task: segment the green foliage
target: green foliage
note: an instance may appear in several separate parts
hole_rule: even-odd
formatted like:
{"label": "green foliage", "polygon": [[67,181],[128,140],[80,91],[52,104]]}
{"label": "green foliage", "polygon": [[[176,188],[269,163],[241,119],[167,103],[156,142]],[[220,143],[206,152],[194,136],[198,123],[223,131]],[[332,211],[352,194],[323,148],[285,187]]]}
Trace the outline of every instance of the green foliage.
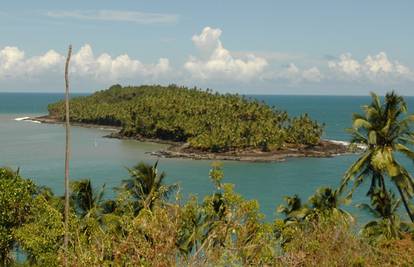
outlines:
{"label": "green foliage", "polygon": [[[157,165],[140,164],[136,166],[129,182],[134,186],[127,190],[117,190],[118,196],[113,200],[102,200],[102,190],[95,190],[88,179],[72,182],[70,225],[70,241],[67,255],[70,266],[379,266],[400,266],[404,264],[413,265],[414,242],[404,223],[390,224],[381,218],[397,219],[395,212],[398,207],[398,201],[385,199],[394,197],[379,195],[377,201],[372,203],[373,211],[381,220],[367,224],[359,237],[353,227],[353,219],[339,207],[344,203],[337,190],[321,186],[305,204],[296,196],[286,198],[287,204],[278,208],[285,216],[285,220],[276,220],[273,224],[265,222],[257,201],[245,199],[234,191],[234,185],[223,183],[224,175],[221,164],[216,162],[212,166],[209,176],[217,188],[201,202],[194,197],[182,205],[177,197],[175,202],[164,196],[162,188],[165,174],[158,172]],[[44,187],[30,192],[26,199],[30,204],[23,223],[9,229],[4,225],[8,237],[0,235],[2,241],[8,238],[27,255],[27,264],[33,266],[57,266],[63,264],[63,242],[62,201]],[[151,205],[140,205],[138,210],[133,209],[136,204],[146,200],[149,196],[154,200]],[[30,182],[19,177],[16,173],[5,170],[6,177],[19,179],[23,182]],[[395,236],[388,235],[388,229],[397,229],[399,234]],[[399,227],[390,228],[391,224]]]}
{"label": "green foliage", "polygon": [[124,180],[120,189],[128,193],[132,199],[133,204],[135,213],[138,213],[140,209],[144,208],[151,209],[156,201],[161,200],[165,200],[173,191],[177,189],[177,185],[164,185],[165,173],[163,172],[159,173],[157,168],[158,162],[153,165],[146,164],[142,162],[130,169],[128,169],[130,175],[129,179]]}
{"label": "green foliage", "polygon": [[[216,152],[251,148],[255,149],[270,150],[282,147],[285,143],[302,144],[317,144],[322,134],[323,126],[312,120],[306,115],[289,119],[286,112],[279,111],[260,102],[246,99],[237,95],[213,93],[209,90],[203,91],[196,88],[190,89],[173,85],[165,87],[158,86],[123,87],[115,85],[106,90],[97,92],[90,96],[84,97],[78,97],[71,100],[71,121],[107,125],[122,126],[121,134],[125,136],[136,137],[155,138],[189,143],[192,148],[208,151]],[[48,105],[50,116],[63,120],[64,116],[64,103],[62,101]]]}
{"label": "green foliage", "polygon": [[353,191],[369,177],[371,181],[369,190],[367,194],[373,199],[374,193],[380,190],[384,196],[388,193],[386,187],[385,179],[389,178],[398,191],[405,208],[413,223],[414,221],[414,214],[410,207],[410,201],[414,195],[414,179],[406,169],[397,159],[398,154],[414,160],[414,152],[405,144],[413,144],[414,142],[411,126],[414,119],[413,115],[407,115],[407,108],[404,99],[393,92],[386,94],[383,104],[377,95],[372,94],[372,104],[363,107],[364,114],[354,114],[353,119],[353,127],[351,131],[354,143],[363,144],[367,146],[366,150],[360,157],[347,171],[342,181],[340,190],[343,191],[352,180],[354,184],[350,192],[348,198],[352,196]]}
{"label": "green foliage", "polygon": [[346,199],[341,198],[338,190],[335,190],[329,187],[321,187],[316,190],[315,194],[308,198],[308,203],[302,204],[302,202],[298,195],[295,195],[291,197],[287,196],[285,199],[286,205],[281,205],[277,208],[277,212],[284,214],[285,217],[284,222],[287,223],[296,222],[300,222],[311,218],[311,220],[315,219],[323,215],[329,216],[333,214],[343,215],[348,218],[352,220],[352,216],[341,208],[340,206],[347,203]]}
{"label": "green foliage", "polygon": [[353,216],[340,208],[341,204],[347,203],[340,196],[338,191],[328,187],[321,187],[316,190],[315,194],[308,198],[308,203],[303,204],[298,195],[295,195],[291,197],[285,197],[286,205],[280,205],[277,210],[277,212],[282,213],[285,217],[283,220],[279,219],[275,220],[274,224],[274,228],[276,235],[279,239],[283,248],[290,242],[296,238],[295,235],[298,230],[311,226],[313,223],[330,218],[335,218],[344,222],[353,222]]}
{"label": "green foliage", "polygon": [[94,191],[91,184],[91,181],[87,179],[80,180],[71,182],[71,191],[70,200],[75,212],[82,217],[91,215],[92,212],[96,216],[103,212],[102,209],[103,202],[104,186],[102,188],[99,192]]}
{"label": "green foliage", "polygon": [[210,178],[218,190],[219,188],[220,190],[223,177],[224,179],[224,174],[222,168],[222,164],[219,162],[213,162],[212,165],[212,169],[211,169],[209,174]]}
{"label": "green foliage", "polygon": [[[263,222],[263,216],[259,212],[259,207],[257,201],[247,201],[233,191],[233,185],[222,184],[213,194],[208,196],[200,203],[194,198],[182,206],[177,203],[167,203],[165,198],[160,198],[154,202],[151,208],[144,206],[137,212],[119,212],[122,206],[132,205],[129,197],[123,197],[124,191],[119,191],[120,195],[116,201],[116,212],[104,215],[102,221],[92,217],[80,217],[76,220],[72,220],[69,262],[79,265],[105,266],[109,265],[122,266],[162,266],[189,265],[198,266],[213,263],[221,264],[256,265],[270,264],[275,257],[275,239],[270,225]],[[158,173],[156,166],[141,164],[141,171],[146,167],[147,172],[142,172],[138,176]],[[88,227],[88,232],[83,230],[86,223]]]}
{"label": "green foliage", "polygon": [[62,221],[62,214],[54,207],[41,195],[39,195],[34,200],[30,215],[27,222],[13,232],[20,246],[27,254],[28,259],[31,265],[46,266],[59,266],[58,252],[60,248],[64,232],[64,229]]}
{"label": "green foliage", "polygon": [[375,188],[371,198],[371,206],[366,204],[360,204],[357,206],[369,212],[376,220],[367,223],[362,230],[362,235],[368,238],[372,241],[377,241],[393,239],[401,239],[406,234],[413,231],[414,227],[413,223],[402,222],[398,213],[398,209],[400,205],[400,201],[396,199],[395,195],[391,192],[385,192]]}
{"label": "green foliage", "polygon": [[12,261],[12,257],[11,252],[16,240],[12,232],[26,222],[32,205],[32,198],[36,191],[35,185],[30,180],[22,179],[18,173],[6,168],[0,168],[0,265],[6,265]]}
{"label": "green foliage", "polygon": [[233,185],[229,184],[222,184],[223,173],[219,164],[214,163],[210,172],[210,176],[215,184],[219,184],[216,191],[211,195],[207,196],[200,205],[194,198],[183,207],[182,220],[179,230],[178,241],[179,249],[184,255],[187,262],[196,265],[206,265],[211,262],[215,262],[220,265],[262,265],[271,264],[275,258],[275,254],[276,240],[273,234],[271,225],[263,221],[264,217],[259,212],[259,207],[257,201],[251,201],[245,200],[239,195],[235,193]]}
{"label": "green foliage", "polygon": [[292,143],[315,145],[318,144],[323,133],[323,125],[319,125],[316,121],[313,121],[305,112],[305,114],[295,118],[290,119],[290,122],[287,128],[287,142]]}

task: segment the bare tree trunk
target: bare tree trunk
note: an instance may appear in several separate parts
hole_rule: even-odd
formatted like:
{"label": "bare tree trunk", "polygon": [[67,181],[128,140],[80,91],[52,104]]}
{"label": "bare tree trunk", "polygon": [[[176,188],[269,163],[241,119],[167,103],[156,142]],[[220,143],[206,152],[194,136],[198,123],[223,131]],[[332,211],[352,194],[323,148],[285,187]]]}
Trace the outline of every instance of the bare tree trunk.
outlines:
{"label": "bare tree trunk", "polygon": [[68,261],[67,256],[68,252],[69,230],[69,169],[70,147],[70,129],[69,106],[69,79],[68,75],[69,69],[69,65],[72,51],[72,47],[70,44],[69,47],[65,67],[65,98],[66,120],[65,126],[66,130],[66,136],[65,159],[65,175],[64,179],[65,195],[65,221],[64,244],[64,260],[65,266],[68,266]]}
{"label": "bare tree trunk", "polygon": [[409,215],[411,222],[414,222],[414,215],[413,215],[411,210],[408,204],[408,202],[404,193],[401,189],[399,185],[397,183],[396,186],[398,190],[408,215]]}

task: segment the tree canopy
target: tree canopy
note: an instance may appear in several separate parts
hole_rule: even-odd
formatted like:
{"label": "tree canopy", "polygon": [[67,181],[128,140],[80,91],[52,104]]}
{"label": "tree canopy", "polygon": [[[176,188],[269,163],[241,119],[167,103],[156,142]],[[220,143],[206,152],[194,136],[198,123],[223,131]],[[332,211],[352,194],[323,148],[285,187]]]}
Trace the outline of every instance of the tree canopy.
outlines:
{"label": "tree canopy", "polygon": [[[99,91],[89,96],[77,97],[71,100],[70,119],[75,122],[117,126],[123,127],[120,134],[127,137],[137,137],[152,138],[189,143],[192,148],[205,151],[218,152],[242,149],[257,149],[268,150],[280,148],[287,143],[295,144],[314,145],[319,143],[323,130],[323,125],[313,120],[306,114],[290,118],[287,113],[258,101],[234,94],[224,94],[214,93],[210,90],[191,89],[174,85],[165,86],[155,85],[145,85],[137,87],[123,87],[119,85],[115,85],[106,90]],[[60,120],[64,120],[64,101],[59,101],[48,106],[50,116]]]}

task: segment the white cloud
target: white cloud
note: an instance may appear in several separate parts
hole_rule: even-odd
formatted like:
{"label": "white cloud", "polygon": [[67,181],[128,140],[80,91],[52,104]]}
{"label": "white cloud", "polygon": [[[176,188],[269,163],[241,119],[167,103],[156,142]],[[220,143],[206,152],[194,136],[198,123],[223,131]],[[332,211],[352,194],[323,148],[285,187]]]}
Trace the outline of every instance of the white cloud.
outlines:
{"label": "white cloud", "polygon": [[328,62],[328,64],[329,68],[347,75],[354,76],[358,76],[360,73],[361,66],[359,62],[352,58],[352,55],[349,53],[344,54],[340,55],[340,60],[338,61],[332,61]]}
{"label": "white cloud", "polygon": [[272,71],[265,74],[263,76],[264,79],[274,81],[281,80],[285,80],[294,85],[305,82],[319,82],[323,79],[323,75],[317,67],[313,67],[306,69],[301,69],[294,64],[295,63],[290,63],[285,67],[281,69]]}
{"label": "white cloud", "polygon": [[49,11],[46,15],[53,18],[67,18],[83,20],[109,21],[128,22],[143,24],[156,24],[163,23],[161,24],[176,23],[178,20],[178,15],[174,14],[151,13],[132,11],[105,10],[91,11],[84,11],[77,10],[73,11]]}
{"label": "white cloud", "polygon": [[9,77],[13,76],[17,74],[16,71],[18,71],[20,68],[21,63],[24,57],[24,52],[20,50],[16,47],[4,47],[0,52],[0,77]]}
{"label": "white cloud", "polygon": [[223,49],[221,41],[219,39],[222,33],[221,29],[213,29],[209,27],[205,27],[200,35],[195,35],[191,38],[195,46],[203,53],[208,56],[209,56],[218,48]]}
{"label": "white cloud", "polygon": [[[160,58],[158,62],[154,64],[144,64],[136,59],[132,59],[126,54],[113,58],[108,54],[104,53],[95,57],[91,46],[86,44],[73,54],[71,62],[71,73],[76,76],[83,77],[94,80],[109,82],[115,82],[123,79],[146,78],[150,79],[159,77],[169,72],[170,68],[169,60],[165,58]],[[65,57],[53,50],[51,50],[40,56],[36,56],[26,59],[24,51],[16,47],[5,47],[0,52],[0,80],[11,79],[15,79],[40,76],[63,71]]]}
{"label": "white cloud", "polygon": [[393,63],[390,62],[385,52],[381,52],[375,56],[371,57],[369,54],[364,61],[365,66],[368,72],[373,74],[390,73],[394,71],[393,67]]}
{"label": "white cloud", "polygon": [[156,78],[170,71],[170,67],[169,60],[165,58],[160,58],[157,64],[144,64],[136,59],[132,59],[126,54],[125,54],[112,58],[109,54],[105,53],[95,57],[91,45],[85,44],[73,57],[72,68],[72,72],[81,76],[91,77],[99,80],[114,81],[118,81],[121,79],[130,79],[144,77],[151,78]]}
{"label": "white cloud", "polygon": [[[258,53],[230,51],[225,48],[220,39],[223,30],[205,27],[202,32],[193,36],[192,41],[198,52],[196,56],[190,56],[183,66],[173,69],[168,58],[160,58],[154,62],[147,64],[127,54],[115,55],[104,53],[95,55],[91,46],[87,43],[74,52],[71,63],[71,73],[74,83],[82,87],[114,83],[181,83],[221,88],[233,86],[240,88],[260,88],[287,87],[291,86],[296,88],[317,87],[331,87],[332,84],[349,86],[349,81],[359,86],[370,84],[375,84],[382,88],[399,85],[409,86],[414,80],[414,71],[407,66],[395,60],[391,60],[384,51],[374,55],[369,55],[359,60],[347,53],[321,61],[309,60],[304,57],[295,58],[291,55],[274,52]],[[33,87],[36,82],[41,86],[61,82],[66,55],[50,50],[43,54],[27,57],[24,51],[17,47],[7,46],[0,49],[0,82],[4,85],[21,84],[25,82]]]}
{"label": "white cloud", "polygon": [[295,64],[291,63],[287,66],[287,67],[278,72],[276,72],[276,78],[280,78],[290,80],[297,80],[297,77],[300,76],[300,71],[298,67]]}
{"label": "white cloud", "polygon": [[192,57],[185,63],[184,68],[191,74],[193,78],[202,80],[211,79],[219,79],[245,81],[249,81],[259,76],[268,64],[264,58],[258,57],[252,54],[248,54],[243,58],[236,58],[231,55],[230,51],[224,48],[219,38],[220,38],[222,31],[219,29],[214,29],[209,27],[205,27],[200,35],[194,35],[192,39],[194,44],[200,52],[201,58]]}
{"label": "white cloud", "polygon": [[52,49],[43,55],[30,58],[26,60],[24,51],[23,51],[16,47],[11,47],[7,46],[0,50],[0,79],[10,79],[22,77],[33,77],[39,74],[52,71],[62,63],[64,58]]}
{"label": "white cloud", "polygon": [[307,69],[302,72],[302,75],[303,79],[309,81],[313,82],[317,82],[321,81],[323,77],[321,73],[317,67],[314,67]]}
{"label": "white cloud", "polygon": [[302,61],[307,60],[306,56],[296,53],[297,54],[291,53],[287,53],[271,51],[231,51],[231,54],[236,57],[243,57],[249,54],[253,54],[259,57],[261,57],[265,59],[269,62],[273,61],[277,63],[284,62],[298,61]]}
{"label": "white cloud", "polygon": [[350,78],[357,79],[367,79],[373,82],[396,81],[403,79],[408,79],[410,80],[414,78],[413,73],[409,68],[396,61],[391,61],[385,52],[381,52],[374,56],[368,55],[364,60],[360,62],[355,59],[353,59],[350,53],[342,54],[338,60],[328,62],[328,66],[330,70],[339,75],[339,78],[346,79]]}

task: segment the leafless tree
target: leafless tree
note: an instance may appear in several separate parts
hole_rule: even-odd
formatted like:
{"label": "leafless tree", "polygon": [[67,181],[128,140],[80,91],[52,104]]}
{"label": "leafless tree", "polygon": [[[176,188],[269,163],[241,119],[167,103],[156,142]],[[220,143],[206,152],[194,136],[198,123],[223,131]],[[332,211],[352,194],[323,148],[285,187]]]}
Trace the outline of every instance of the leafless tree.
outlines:
{"label": "leafless tree", "polygon": [[64,243],[64,250],[65,256],[64,254],[65,267],[68,263],[67,258],[67,254],[69,238],[69,179],[69,171],[70,149],[70,128],[69,105],[69,79],[68,75],[69,69],[69,65],[72,51],[72,47],[73,46],[69,45],[68,53],[67,55],[65,67],[65,103],[66,115],[65,122],[66,134],[65,157],[65,174],[64,178],[65,196],[65,209],[64,218],[65,222]]}

